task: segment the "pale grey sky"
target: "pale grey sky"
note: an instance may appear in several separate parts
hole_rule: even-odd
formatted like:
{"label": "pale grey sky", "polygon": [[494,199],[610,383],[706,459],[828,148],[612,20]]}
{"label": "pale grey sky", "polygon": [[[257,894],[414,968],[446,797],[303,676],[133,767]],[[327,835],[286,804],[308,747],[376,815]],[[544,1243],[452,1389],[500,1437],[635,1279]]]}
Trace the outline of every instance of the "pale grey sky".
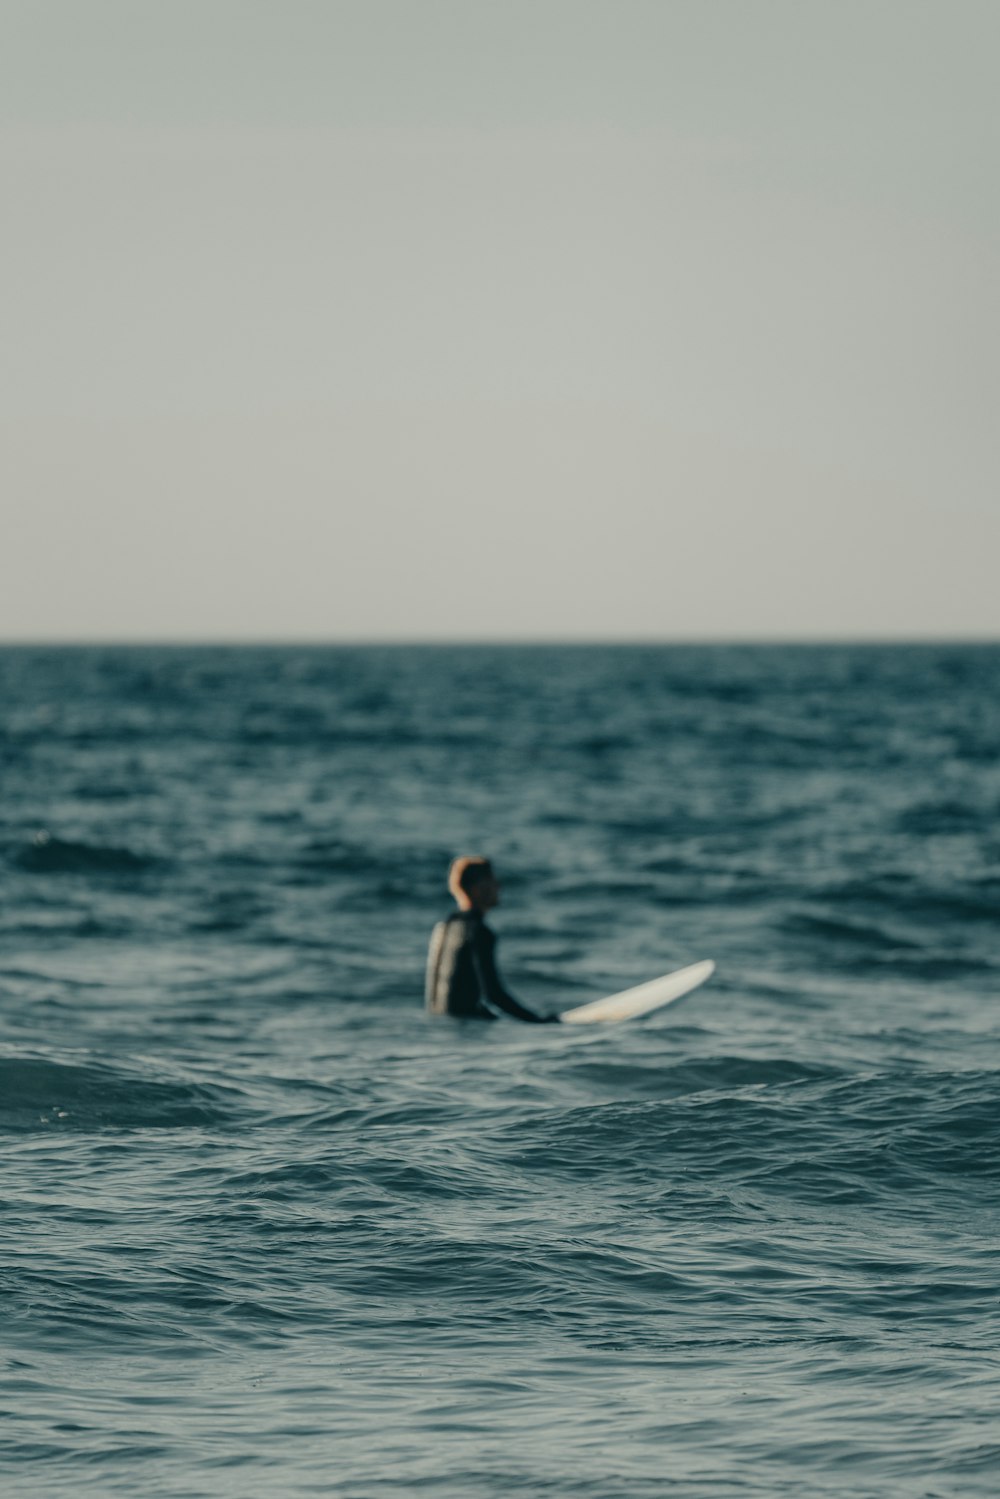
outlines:
{"label": "pale grey sky", "polygon": [[992,0],[47,0],[0,0],[0,190],[3,204],[0,639],[706,638],[1000,636],[998,109],[999,4]]}

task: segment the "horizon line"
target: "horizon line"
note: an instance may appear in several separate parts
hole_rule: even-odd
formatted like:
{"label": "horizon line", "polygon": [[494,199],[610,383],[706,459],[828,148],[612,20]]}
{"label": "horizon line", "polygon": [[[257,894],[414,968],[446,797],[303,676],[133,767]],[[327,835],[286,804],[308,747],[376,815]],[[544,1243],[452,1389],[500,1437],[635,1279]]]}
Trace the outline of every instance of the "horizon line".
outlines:
{"label": "horizon line", "polygon": [[21,649],[163,648],[168,649],[263,649],[438,648],[449,649],[474,648],[644,648],[796,646],[1000,646],[1000,631],[995,634],[829,635],[802,636],[790,635],[620,636],[421,636],[278,636],[244,637],[227,636],[179,637],[166,635],[117,637],[98,636],[66,637],[0,637],[0,650]]}

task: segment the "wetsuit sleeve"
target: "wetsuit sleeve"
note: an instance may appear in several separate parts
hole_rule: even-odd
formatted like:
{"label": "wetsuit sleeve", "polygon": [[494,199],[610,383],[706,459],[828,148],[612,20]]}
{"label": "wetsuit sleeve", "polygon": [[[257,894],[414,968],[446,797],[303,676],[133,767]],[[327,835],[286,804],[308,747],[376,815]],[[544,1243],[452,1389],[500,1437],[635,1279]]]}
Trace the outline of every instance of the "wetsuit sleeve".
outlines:
{"label": "wetsuit sleeve", "polygon": [[495,938],[481,926],[475,936],[473,950],[475,963],[480,983],[481,992],[491,1006],[519,1020],[531,1023],[554,1023],[558,1021],[558,1016],[542,1016],[522,1005],[505,990],[496,967],[494,952]]}

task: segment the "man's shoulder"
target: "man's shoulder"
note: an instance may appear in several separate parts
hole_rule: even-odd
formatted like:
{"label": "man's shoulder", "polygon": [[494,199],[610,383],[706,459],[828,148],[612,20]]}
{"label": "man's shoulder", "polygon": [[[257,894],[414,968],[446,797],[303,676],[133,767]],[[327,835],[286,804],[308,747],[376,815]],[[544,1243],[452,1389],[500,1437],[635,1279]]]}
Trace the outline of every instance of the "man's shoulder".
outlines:
{"label": "man's shoulder", "polygon": [[438,922],[434,931],[442,937],[448,937],[457,942],[468,941],[493,943],[495,935],[483,920],[481,914],[475,911],[458,910],[451,913]]}
{"label": "man's shoulder", "polygon": [[477,926],[482,924],[470,919],[474,914],[462,911],[455,911],[440,919],[434,928],[434,932],[442,935],[449,935],[455,938],[460,938],[475,931]]}

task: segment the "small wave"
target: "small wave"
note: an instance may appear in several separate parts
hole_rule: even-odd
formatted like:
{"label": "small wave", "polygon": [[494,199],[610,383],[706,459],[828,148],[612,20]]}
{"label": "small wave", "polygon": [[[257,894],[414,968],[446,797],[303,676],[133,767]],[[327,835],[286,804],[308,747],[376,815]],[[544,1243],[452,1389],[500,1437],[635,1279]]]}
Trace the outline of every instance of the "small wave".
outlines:
{"label": "small wave", "polygon": [[673,1088],[658,1100],[613,1102],[560,1109],[510,1124],[497,1131],[497,1142],[509,1162],[535,1175],[586,1182],[610,1171],[618,1180],[647,1178],[652,1165],[675,1181],[693,1171],[704,1185],[754,1185],[755,1190],[813,1202],[879,1200],[887,1194],[970,1193],[975,1182],[993,1182],[1000,1171],[1000,1115],[997,1110],[996,1081],[992,1074],[888,1073],[849,1076],[828,1068],[825,1075],[794,1077],[794,1065],[732,1058],[704,1066],[703,1076],[686,1066],[688,1090]]}
{"label": "small wave", "polygon": [[623,1099],[649,1098],[667,1099],[750,1088],[770,1088],[838,1079],[842,1074],[835,1068],[780,1058],[758,1058],[722,1055],[689,1061],[664,1069],[612,1061],[587,1059],[572,1068],[572,1077],[593,1087],[612,1089]]}
{"label": "small wave", "polygon": [[126,847],[95,845],[60,838],[44,830],[36,834],[31,843],[21,847],[13,856],[13,862],[18,868],[31,873],[47,874],[58,873],[107,874],[135,874],[147,871],[159,862],[152,857],[139,855]]}
{"label": "small wave", "polygon": [[586,735],[577,741],[572,747],[582,754],[600,758],[607,754],[631,747],[633,742],[630,738],[622,734],[600,733]]}
{"label": "small wave", "polygon": [[[984,810],[969,803],[952,800],[941,800],[922,803],[906,809],[897,816],[896,825],[899,831],[921,835],[958,833],[978,830],[983,824]],[[988,815],[992,817],[997,816],[995,807]]]}
{"label": "small wave", "polygon": [[902,949],[919,950],[923,944],[916,939],[906,936],[877,922],[797,910],[786,917],[781,924],[783,929],[791,934],[861,945],[868,949]]}
{"label": "small wave", "polygon": [[139,797],[151,797],[156,795],[156,786],[148,781],[93,781],[88,780],[77,783],[73,789],[73,795],[83,800],[115,802],[127,801]]}
{"label": "small wave", "polygon": [[56,1128],[70,1130],[168,1128],[201,1127],[226,1121],[229,1112],[220,1088],[177,1081],[161,1081],[118,1067],[53,1061],[45,1058],[7,1056],[0,1059],[0,1131],[35,1132]]}
{"label": "small wave", "polygon": [[1000,911],[1000,881],[995,874],[989,873],[951,883],[945,888],[914,875],[888,874],[867,880],[851,880],[824,884],[811,892],[814,898],[827,904],[871,914],[873,910],[886,911],[907,918],[915,917],[927,924],[936,924],[944,917],[975,920],[983,918],[995,921]]}

